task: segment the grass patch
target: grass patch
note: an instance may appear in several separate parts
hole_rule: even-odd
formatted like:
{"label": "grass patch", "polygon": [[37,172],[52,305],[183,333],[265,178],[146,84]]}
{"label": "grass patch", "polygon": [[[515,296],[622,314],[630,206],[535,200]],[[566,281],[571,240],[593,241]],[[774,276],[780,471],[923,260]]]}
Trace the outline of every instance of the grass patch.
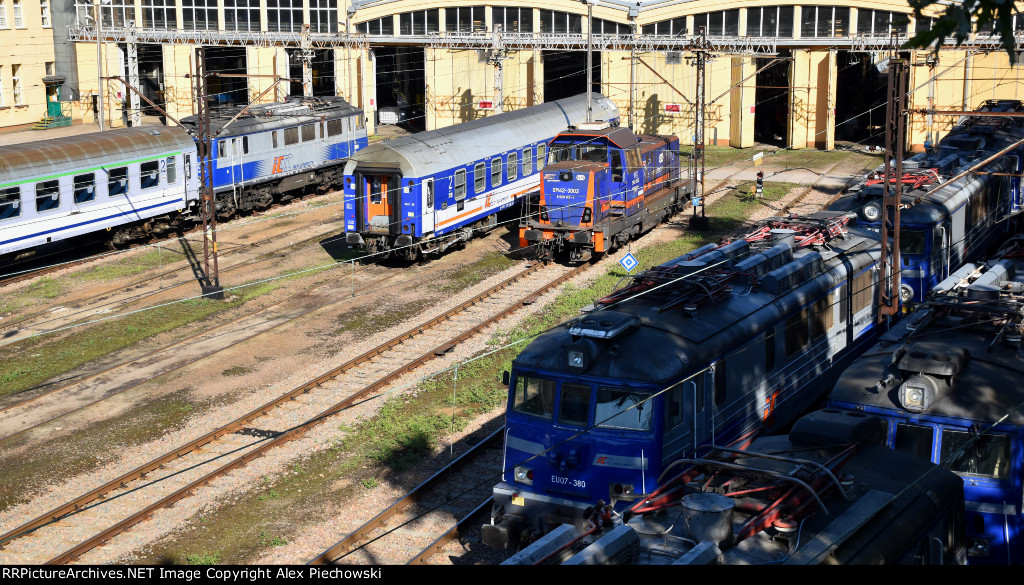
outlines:
{"label": "grass patch", "polygon": [[730,232],[738,230],[746,223],[753,212],[760,207],[766,204],[780,201],[793,189],[802,186],[796,183],[764,181],[763,186],[763,197],[757,198],[752,195],[753,182],[739,184],[707,207],[706,212],[716,230]]}
{"label": "grass patch", "polygon": [[122,258],[115,262],[108,262],[91,268],[81,273],[80,279],[89,282],[109,282],[120,278],[134,276],[153,269],[167,266],[185,259],[179,246],[172,244],[170,248],[154,248],[142,253]]}
{"label": "grass patch", "polygon": [[38,299],[52,299],[66,294],[71,287],[71,284],[65,280],[60,281],[44,276],[34,282],[25,289],[25,294],[30,297]]}
{"label": "grass patch", "polygon": [[122,447],[146,443],[185,426],[197,411],[209,407],[212,401],[196,405],[192,400],[190,387],[129,408],[113,417],[77,430],[55,433],[54,437],[35,446],[27,454],[16,448],[30,440],[22,436],[5,443],[0,465],[4,472],[0,477],[0,510],[29,501],[33,492],[58,479],[89,471],[117,457]]}
{"label": "grass patch", "polygon": [[503,271],[514,265],[516,262],[497,252],[487,253],[482,259],[469,264],[461,266],[447,275],[447,282],[442,285],[442,291],[447,292],[456,292],[472,286],[493,275]]}
{"label": "grass patch", "polygon": [[848,160],[861,163],[864,167],[870,164],[876,165],[881,163],[881,157],[877,155],[845,150],[834,150],[828,151],[812,149],[785,149],[752,147],[740,149],[726,146],[706,146],[705,151],[705,166],[709,168],[746,163],[753,167],[753,156],[760,152],[764,153],[762,161],[766,168],[806,168],[816,171],[823,171],[835,164]]}
{"label": "grass patch", "polygon": [[216,552],[212,553],[204,553],[192,554],[187,556],[187,565],[217,565],[220,561],[220,557],[219,553]]}
{"label": "grass patch", "polygon": [[382,331],[403,322],[413,316],[420,313],[434,302],[428,299],[422,299],[400,305],[396,307],[386,306],[372,313],[367,313],[365,309],[357,309],[348,311],[335,320],[342,326],[334,331],[334,335],[350,334],[358,338]]}
{"label": "grass patch", "polygon": [[255,367],[249,367],[238,365],[222,371],[222,376],[240,376],[245,375],[251,373],[255,371]]}

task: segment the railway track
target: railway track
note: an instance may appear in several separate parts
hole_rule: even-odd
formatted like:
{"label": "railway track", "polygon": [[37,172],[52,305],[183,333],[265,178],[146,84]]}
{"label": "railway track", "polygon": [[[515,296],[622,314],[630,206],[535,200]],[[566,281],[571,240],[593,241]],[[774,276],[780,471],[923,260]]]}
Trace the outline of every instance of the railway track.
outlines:
{"label": "railway track", "polygon": [[344,564],[431,564],[432,557],[443,551],[445,546],[467,533],[470,526],[489,511],[492,489],[501,468],[504,427],[501,427],[445,466],[369,521],[354,530],[339,542],[310,561],[309,565]]}
{"label": "railway track", "polygon": [[68,563],[152,515],[158,510],[179,501],[215,479],[306,433],[336,414],[383,392],[392,382],[430,360],[445,353],[494,322],[514,312],[524,304],[582,271],[587,265],[571,268],[535,264],[454,308],[390,340],[193,441],[189,442],[0,535],[0,561],[7,564]]}
{"label": "railway track", "polygon": [[[39,313],[28,314],[20,318],[0,323],[0,332],[5,332],[0,339],[0,345],[16,342],[28,336],[42,333],[78,322],[100,314],[111,314],[129,305],[136,305],[142,301],[184,286],[195,286],[197,281],[193,266],[189,264],[153,274],[126,284],[120,284],[113,290],[108,290],[78,299],[74,299],[71,303]],[[277,259],[286,252],[320,244],[326,239],[338,235],[332,230],[282,247],[246,258],[232,264],[218,268],[221,275],[245,268],[249,268],[259,263]],[[239,245],[227,253],[221,253],[221,259],[234,253],[249,251],[282,237],[289,237],[287,233],[264,238],[258,241]],[[162,284],[164,279],[183,272],[189,273],[185,279],[166,285]],[[131,298],[107,300],[118,291],[132,291]],[[148,284],[157,283],[153,289],[140,290]],[[324,220],[313,225],[324,225],[335,220]],[[91,300],[100,303],[85,308]],[[71,313],[63,311],[69,309],[79,309]]]}

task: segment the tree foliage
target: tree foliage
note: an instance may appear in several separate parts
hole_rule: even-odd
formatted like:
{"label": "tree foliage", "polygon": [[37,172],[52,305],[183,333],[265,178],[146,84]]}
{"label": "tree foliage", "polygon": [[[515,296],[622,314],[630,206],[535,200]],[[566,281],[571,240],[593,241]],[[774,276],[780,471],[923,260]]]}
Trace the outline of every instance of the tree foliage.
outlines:
{"label": "tree foliage", "polygon": [[[983,29],[990,23],[994,23],[994,32],[1000,36],[1002,46],[1009,56],[1011,63],[1015,63],[1017,58],[1013,28],[1014,0],[954,0],[953,3],[946,4],[941,16],[934,17],[932,29],[915,34],[904,46],[908,48],[926,48],[933,45],[936,53],[950,35],[954,38],[957,46],[963,43],[971,32]],[[916,18],[927,18],[922,14],[923,10],[933,5],[944,4],[933,0],[907,0]],[[972,30],[972,17],[976,17],[976,21]]]}

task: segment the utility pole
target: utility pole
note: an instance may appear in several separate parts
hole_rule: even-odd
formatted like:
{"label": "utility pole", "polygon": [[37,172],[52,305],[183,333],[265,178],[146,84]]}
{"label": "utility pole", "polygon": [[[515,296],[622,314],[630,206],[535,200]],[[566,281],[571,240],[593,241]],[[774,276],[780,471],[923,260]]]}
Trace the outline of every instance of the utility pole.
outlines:
{"label": "utility pole", "polygon": [[302,74],[303,97],[313,97],[311,64],[314,54],[310,46],[309,35],[309,25],[304,25],[303,32],[301,36],[301,44]]}
{"label": "utility pole", "polygon": [[210,122],[205,55],[205,49],[201,46],[196,49],[196,66],[197,140],[199,161],[201,200],[200,211],[203,227],[204,272],[201,286],[203,296],[219,300],[224,298],[223,289],[219,283],[216,232],[216,215],[215,202],[212,184],[212,133]]}
{"label": "utility pole", "polygon": [[97,46],[98,85],[97,104],[97,108],[99,131],[103,132],[105,128],[105,113],[104,115],[105,104],[103,86],[104,78],[102,54],[101,42],[102,36],[102,15],[101,11],[100,0],[95,0],[95,20],[97,28]]}
{"label": "utility pole", "polygon": [[[879,289],[878,300],[879,310],[878,319],[881,324],[887,317],[895,314],[899,311],[901,286],[900,273],[901,269],[900,254],[900,212],[902,189],[902,165],[904,152],[907,86],[909,69],[907,60],[900,57],[898,39],[895,33],[891,37],[888,66],[887,101],[886,117],[884,173],[881,224],[880,274],[883,281]],[[891,235],[892,241],[891,248],[888,240]]]}
{"label": "utility pole", "polygon": [[[635,76],[636,68],[636,53],[635,44],[631,44],[630,49],[630,76],[628,126],[632,130],[634,130],[635,85],[636,86]],[[635,39],[637,32],[636,17],[631,12],[630,23],[631,34]]]}
{"label": "utility pole", "polygon": [[[694,212],[690,224],[694,229],[708,229],[710,220],[706,217],[705,210],[704,176],[705,172],[704,140],[705,130],[705,77],[708,54],[706,40],[706,33],[704,27],[700,27],[695,40],[694,57],[696,94],[694,100],[694,133],[693,154],[690,165],[691,181],[691,196],[694,207]],[[699,219],[696,212],[699,204],[701,212]]]}
{"label": "utility pole", "polygon": [[586,78],[587,88],[587,113],[586,122],[592,122],[592,39],[592,4],[590,0],[581,0],[587,5],[588,19],[587,43],[588,43],[586,64],[587,74]]}
{"label": "utility pole", "polygon": [[[138,49],[138,34],[133,22],[129,22],[127,28],[126,44],[128,67],[128,80],[132,87],[140,87],[139,74]],[[141,105],[139,99],[138,94],[129,91],[126,97],[129,102],[131,127],[136,127],[141,126]]]}
{"label": "utility pole", "polygon": [[501,25],[494,25],[492,48],[487,51],[487,61],[495,66],[494,81],[494,94],[495,96],[493,109],[495,114],[499,114],[503,112],[503,61],[508,58],[504,49],[501,39],[501,34],[502,30]]}

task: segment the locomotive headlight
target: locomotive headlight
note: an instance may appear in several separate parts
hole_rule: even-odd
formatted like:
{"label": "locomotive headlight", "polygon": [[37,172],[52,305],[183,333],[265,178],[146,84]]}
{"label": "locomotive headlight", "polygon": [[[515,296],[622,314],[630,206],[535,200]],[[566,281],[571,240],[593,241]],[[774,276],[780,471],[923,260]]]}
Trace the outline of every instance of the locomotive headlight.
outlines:
{"label": "locomotive headlight", "polygon": [[590,223],[592,218],[592,212],[590,207],[585,207],[582,216],[582,223]]}
{"label": "locomotive headlight", "polygon": [[533,480],[533,473],[532,469],[520,466],[516,466],[514,470],[514,475],[515,481],[527,484],[532,486]]}
{"label": "locomotive headlight", "polygon": [[584,352],[580,350],[569,350],[567,353],[567,364],[570,369],[577,371],[582,371],[586,369],[586,356]]}
{"label": "locomotive headlight", "polygon": [[911,301],[913,297],[913,289],[909,285],[905,284],[901,284],[900,291],[900,300],[904,303]]}
{"label": "locomotive headlight", "polygon": [[862,207],[861,214],[864,219],[871,222],[879,221],[882,215],[882,207],[880,202],[876,201],[871,201]]}
{"label": "locomotive headlight", "polygon": [[540,220],[545,222],[549,221],[549,218],[546,206],[540,206],[539,210]]}

